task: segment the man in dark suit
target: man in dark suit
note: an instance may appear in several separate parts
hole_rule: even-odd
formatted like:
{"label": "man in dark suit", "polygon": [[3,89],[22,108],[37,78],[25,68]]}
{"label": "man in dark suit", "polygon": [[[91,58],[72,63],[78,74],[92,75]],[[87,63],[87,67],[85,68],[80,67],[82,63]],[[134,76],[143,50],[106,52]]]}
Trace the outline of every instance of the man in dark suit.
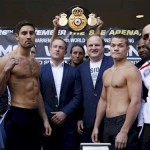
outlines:
{"label": "man in dark suit", "polygon": [[64,56],[66,53],[67,46],[65,42],[62,38],[57,37],[51,42],[50,49],[51,58],[50,63],[46,64],[41,67],[41,72],[40,79],[41,91],[43,98],[45,106],[46,111],[52,128],[52,133],[51,137],[48,137],[44,138],[43,143],[43,150],[75,150],[76,141],[77,129],[77,111],[81,101],[82,91],[80,79],[79,75],[76,69],[72,67],[64,62]]}
{"label": "man in dark suit", "polygon": [[98,35],[93,35],[88,38],[86,43],[87,47],[87,51],[89,56],[89,60],[86,61],[81,64],[78,69],[81,77],[81,81],[83,89],[83,109],[82,116],[81,120],[78,121],[78,130],[81,134],[83,131],[83,141],[81,142],[92,142],[91,137],[92,132],[95,118],[96,114],[96,110],[98,101],[101,95],[101,91],[103,86],[102,80],[102,76],[104,71],[112,66],[113,62],[112,58],[104,55],[104,40]]}

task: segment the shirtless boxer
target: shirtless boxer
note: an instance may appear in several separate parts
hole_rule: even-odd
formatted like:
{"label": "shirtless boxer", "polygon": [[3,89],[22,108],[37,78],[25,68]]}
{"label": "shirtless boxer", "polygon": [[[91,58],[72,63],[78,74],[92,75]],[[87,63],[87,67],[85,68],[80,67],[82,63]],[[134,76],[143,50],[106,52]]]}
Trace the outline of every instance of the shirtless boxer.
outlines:
{"label": "shirtless boxer", "polygon": [[129,45],[128,40],[124,35],[119,34],[112,37],[110,45],[110,52],[112,57],[114,61],[114,65],[109,69],[104,72],[103,77],[103,82],[104,84],[102,92],[101,97],[98,104],[96,118],[92,135],[92,142],[100,142],[98,138],[99,128],[99,127],[104,116],[104,125],[103,142],[107,143],[111,143],[115,148],[120,149],[134,149],[136,145],[137,136],[133,134],[136,129],[137,125],[135,120],[136,120],[140,108],[141,102],[141,93],[142,85],[141,76],[139,70],[132,63],[127,60],[126,56],[129,49]]}
{"label": "shirtless boxer", "polygon": [[6,115],[4,128],[5,128],[7,138],[6,145],[6,150],[40,150],[41,126],[40,122],[41,122],[39,115],[41,116],[45,130],[44,133],[48,137],[51,133],[51,128],[48,121],[39,87],[39,81],[40,65],[35,59],[30,56],[30,49],[34,46],[35,38],[35,28],[33,24],[27,21],[23,20],[16,25],[15,32],[15,37],[18,43],[18,47],[13,51],[6,55],[0,59],[0,93],[1,95],[8,84],[11,96],[11,105],[10,109]]}

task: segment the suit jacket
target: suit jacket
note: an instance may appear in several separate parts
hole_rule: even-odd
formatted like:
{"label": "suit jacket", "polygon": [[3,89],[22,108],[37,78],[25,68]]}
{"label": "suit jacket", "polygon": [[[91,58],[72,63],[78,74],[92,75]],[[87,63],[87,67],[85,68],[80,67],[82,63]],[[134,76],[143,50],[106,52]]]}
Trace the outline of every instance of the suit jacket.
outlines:
{"label": "suit jacket", "polygon": [[82,63],[78,68],[81,77],[81,81],[83,90],[83,114],[82,114],[84,125],[85,128],[89,128],[93,126],[94,124],[95,119],[96,115],[96,111],[98,102],[101,95],[102,88],[103,86],[102,79],[103,73],[106,69],[110,68],[113,64],[113,62],[112,58],[108,56],[104,56],[102,60],[101,66],[98,74],[96,83],[94,87],[90,71],[90,61],[88,60]]}
{"label": "suit jacket", "polygon": [[44,101],[46,112],[48,116],[49,120],[52,117],[51,112],[59,111],[63,111],[67,116],[67,118],[74,118],[73,115],[76,115],[76,112],[79,106],[81,101],[82,91],[80,78],[78,73],[76,69],[65,63],[64,64],[64,68],[62,81],[60,93],[59,104],[58,103],[58,99],[55,86],[52,70],[51,65],[49,62],[48,64],[41,66],[40,82],[41,92]]}

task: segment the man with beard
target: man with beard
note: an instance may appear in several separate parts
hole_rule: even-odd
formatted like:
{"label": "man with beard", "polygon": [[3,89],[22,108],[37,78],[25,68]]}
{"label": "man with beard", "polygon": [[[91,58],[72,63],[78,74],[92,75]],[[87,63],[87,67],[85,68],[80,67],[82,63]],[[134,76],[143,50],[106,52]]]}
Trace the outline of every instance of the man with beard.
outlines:
{"label": "man with beard", "polygon": [[150,50],[150,24],[146,25],[143,29],[142,36],[145,44],[148,49]]}
{"label": "man with beard", "polygon": [[[149,119],[150,111],[150,59],[146,59],[148,60],[140,67],[140,71],[142,76],[142,79],[146,88],[147,88],[148,92],[146,99],[146,103],[145,103],[142,111],[141,112],[143,115],[143,124],[144,122],[143,129],[141,135],[141,140],[140,138],[141,145],[140,149],[143,150],[149,150],[150,148],[150,117]],[[142,33],[142,37],[144,41],[145,45],[148,50],[150,50],[150,24],[146,25],[143,29]],[[139,120],[140,122],[142,121],[140,120]]]}
{"label": "man with beard", "polygon": [[40,93],[39,82],[40,66],[38,62],[30,56],[30,49],[34,46],[35,38],[35,27],[31,22],[23,20],[16,25],[15,32],[15,37],[18,43],[18,47],[13,51],[6,55],[0,59],[0,95],[3,93],[7,85],[10,91],[11,99],[11,105],[5,119],[4,126],[6,133],[7,138],[6,143],[6,150],[40,150],[41,148],[40,141],[41,135],[41,125],[40,116],[42,118],[45,130],[45,135],[51,135],[51,128],[49,124],[47,116],[45,111],[43,102],[42,97]]}

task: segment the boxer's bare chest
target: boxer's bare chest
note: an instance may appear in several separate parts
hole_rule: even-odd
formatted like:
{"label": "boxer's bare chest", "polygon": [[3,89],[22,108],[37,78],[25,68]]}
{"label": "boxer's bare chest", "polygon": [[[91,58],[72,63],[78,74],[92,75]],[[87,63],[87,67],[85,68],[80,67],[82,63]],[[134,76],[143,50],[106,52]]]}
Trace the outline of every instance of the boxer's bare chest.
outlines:
{"label": "boxer's bare chest", "polygon": [[38,77],[39,75],[39,68],[37,63],[34,59],[28,58],[19,58],[19,64],[14,67],[12,71],[13,75],[14,74],[19,78],[35,77]]}

